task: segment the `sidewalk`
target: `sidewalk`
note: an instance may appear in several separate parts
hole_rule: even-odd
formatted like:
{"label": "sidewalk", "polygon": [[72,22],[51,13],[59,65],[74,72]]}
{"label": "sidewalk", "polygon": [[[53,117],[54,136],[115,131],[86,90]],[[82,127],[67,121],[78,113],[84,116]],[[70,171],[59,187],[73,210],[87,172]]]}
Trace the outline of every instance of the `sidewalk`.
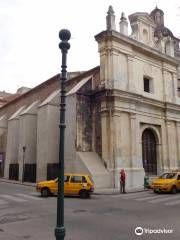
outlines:
{"label": "sidewalk", "polygon": [[[93,194],[98,195],[116,195],[120,194],[120,192],[119,188],[107,188],[103,189],[95,189]],[[148,189],[144,189],[143,185],[142,188],[137,188],[127,189],[126,192],[129,193],[133,193],[145,191],[148,191]]]}
{"label": "sidewalk", "polygon": [[[99,189],[95,189],[93,193],[95,195],[115,195],[120,194],[119,188],[101,188]],[[13,184],[17,184],[22,185],[35,187],[36,185],[36,183],[25,182],[13,180],[6,179],[4,178],[0,178],[0,182],[4,182]],[[137,192],[148,191],[148,189],[144,189],[143,185],[141,188],[135,188],[127,189],[127,193],[133,193]]]}
{"label": "sidewalk", "polygon": [[36,185],[36,183],[26,182],[19,181],[6,179],[4,178],[0,178],[0,182],[4,182],[13,184],[17,184],[22,185],[35,187]]}

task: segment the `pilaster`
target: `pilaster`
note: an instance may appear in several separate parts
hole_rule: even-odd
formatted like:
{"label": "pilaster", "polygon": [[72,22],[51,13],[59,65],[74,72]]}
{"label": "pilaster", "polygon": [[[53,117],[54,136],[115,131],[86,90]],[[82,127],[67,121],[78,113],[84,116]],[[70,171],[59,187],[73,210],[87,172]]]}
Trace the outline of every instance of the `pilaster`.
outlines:
{"label": "pilaster", "polygon": [[127,56],[128,64],[128,91],[132,92],[136,91],[135,90],[133,75],[133,65],[134,57],[130,55]]}
{"label": "pilaster", "polygon": [[176,131],[177,131],[175,127],[174,122],[172,121],[167,120],[166,122],[167,132],[167,139],[168,147],[167,145],[168,157],[170,170],[176,170],[178,166],[177,165],[177,144],[176,139],[175,139],[177,135],[176,136]]}
{"label": "pilaster", "polygon": [[132,113],[130,113],[130,133],[131,137],[130,135],[131,143],[131,160],[130,164],[132,168],[134,164],[135,165],[137,154],[137,133],[136,118],[136,114]]}
{"label": "pilaster", "polygon": [[176,122],[176,130],[177,136],[176,134],[177,138],[177,157],[178,167],[180,167],[180,122]]}

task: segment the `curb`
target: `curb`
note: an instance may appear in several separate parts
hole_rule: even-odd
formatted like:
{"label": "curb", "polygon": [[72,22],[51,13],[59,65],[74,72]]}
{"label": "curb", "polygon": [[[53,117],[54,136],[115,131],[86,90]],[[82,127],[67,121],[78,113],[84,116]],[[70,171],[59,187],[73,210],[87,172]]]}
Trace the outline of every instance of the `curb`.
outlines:
{"label": "curb", "polygon": [[3,182],[13,184],[21,185],[35,187],[36,185],[36,183],[32,183],[26,182],[17,181],[13,180],[15,181],[6,179],[3,178],[0,178],[0,182]]}
{"label": "curb", "polygon": [[[103,192],[93,192],[92,195],[121,195],[121,193],[119,191],[115,192],[105,192],[101,191]],[[129,194],[141,192],[149,191],[149,189],[143,189],[139,190],[133,190],[127,191],[127,194]]]}
{"label": "curb", "polygon": [[[105,190],[106,189],[102,190],[98,191],[98,190],[93,192],[92,195],[120,195],[119,189],[107,189]],[[0,178],[0,182],[3,182],[13,184],[21,185],[25,186],[34,187],[36,186],[36,183],[23,182],[19,181],[11,180],[3,178]],[[150,191],[150,189],[130,189],[132,190],[127,190],[127,194],[129,194],[141,192]]]}

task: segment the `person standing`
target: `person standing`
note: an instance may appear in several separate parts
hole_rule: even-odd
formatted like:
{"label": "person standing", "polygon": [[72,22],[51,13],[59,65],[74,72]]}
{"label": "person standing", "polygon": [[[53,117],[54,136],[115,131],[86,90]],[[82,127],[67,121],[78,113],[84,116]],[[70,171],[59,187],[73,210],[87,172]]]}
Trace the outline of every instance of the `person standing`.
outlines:
{"label": "person standing", "polygon": [[123,168],[120,172],[120,193],[126,193],[125,189],[126,175],[124,170]]}

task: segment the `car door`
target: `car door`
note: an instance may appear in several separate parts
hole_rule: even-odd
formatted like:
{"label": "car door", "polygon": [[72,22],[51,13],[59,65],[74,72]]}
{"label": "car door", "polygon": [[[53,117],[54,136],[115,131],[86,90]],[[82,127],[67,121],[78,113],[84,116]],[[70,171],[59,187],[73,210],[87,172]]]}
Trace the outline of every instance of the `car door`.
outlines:
{"label": "car door", "polygon": [[56,178],[51,184],[51,192],[53,193],[57,193],[58,191],[58,178]]}
{"label": "car door", "polygon": [[64,195],[69,195],[71,190],[71,187],[70,184],[71,186],[70,181],[70,175],[64,175]]}
{"label": "car door", "polygon": [[177,179],[177,189],[180,190],[180,174],[178,174]]}
{"label": "car door", "polygon": [[70,185],[71,183],[71,189],[72,195],[78,195],[80,190],[82,189],[82,176],[77,175],[73,175],[72,177],[71,175]]}

